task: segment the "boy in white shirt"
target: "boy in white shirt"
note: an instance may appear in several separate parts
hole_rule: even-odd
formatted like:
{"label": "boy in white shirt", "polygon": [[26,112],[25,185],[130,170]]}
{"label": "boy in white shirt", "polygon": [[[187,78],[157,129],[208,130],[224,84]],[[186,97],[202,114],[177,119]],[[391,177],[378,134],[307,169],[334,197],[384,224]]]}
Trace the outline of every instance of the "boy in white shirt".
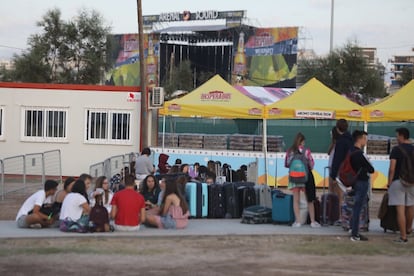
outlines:
{"label": "boy in white shirt", "polygon": [[16,217],[17,226],[20,228],[30,228],[32,225],[39,224],[43,227],[47,227],[51,225],[53,221],[52,217],[42,213],[40,210],[42,206],[45,202],[47,197],[52,196],[56,193],[58,184],[55,180],[47,180],[44,185],[44,189],[38,191],[32,195],[28,198],[26,200],[21,207]]}

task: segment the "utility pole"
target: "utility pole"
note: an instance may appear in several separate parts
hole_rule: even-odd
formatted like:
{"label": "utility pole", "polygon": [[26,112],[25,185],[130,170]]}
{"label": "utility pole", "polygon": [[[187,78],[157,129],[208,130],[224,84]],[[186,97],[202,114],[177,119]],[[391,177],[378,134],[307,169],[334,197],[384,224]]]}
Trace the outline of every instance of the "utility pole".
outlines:
{"label": "utility pole", "polygon": [[334,27],[334,0],[331,0],[331,16],[330,33],[330,45],[329,52],[331,53],[333,50],[333,43]]}
{"label": "utility pole", "polygon": [[139,56],[140,74],[141,101],[141,133],[140,131],[141,137],[140,136],[141,145],[140,143],[141,150],[146,147],[148,147],[148,136],[149,132],[148,127],[148,94],[146,82],[146,66],[144,52],[144,38],[143,27],[142,4],[142,0],[137,0],[137,7],[138,29]]}

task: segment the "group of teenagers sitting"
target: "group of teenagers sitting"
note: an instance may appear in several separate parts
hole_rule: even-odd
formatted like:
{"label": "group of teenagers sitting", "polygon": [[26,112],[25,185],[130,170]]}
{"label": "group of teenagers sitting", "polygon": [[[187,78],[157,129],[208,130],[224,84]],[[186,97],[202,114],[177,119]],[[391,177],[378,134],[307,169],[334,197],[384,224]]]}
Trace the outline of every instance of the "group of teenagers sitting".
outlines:
{"label": "group of teenagers sitting", "polygon": [[58,183],[53,180],[47,180],[44,184],[44,189],[37,191],[24,201],[16,217],[17,227],[22,228],[38,228],[55,227],[64,232],[81,232],[139,231],[141,225],[167,229],[182,229],[188,227],[189,209],[179,183],[175,179],[164,178],[159,181],[152,175],[148,175],[137,188],[134,175],[126,175],[123,182],[124,188],[114,193],[111,191],[108,179],[104,176],[98,177],[95,182],[95,188],[89,193],[92,183],[92,176],[83,173],[78,179],[70,177],[66,179],[61,190],[58,190]]}

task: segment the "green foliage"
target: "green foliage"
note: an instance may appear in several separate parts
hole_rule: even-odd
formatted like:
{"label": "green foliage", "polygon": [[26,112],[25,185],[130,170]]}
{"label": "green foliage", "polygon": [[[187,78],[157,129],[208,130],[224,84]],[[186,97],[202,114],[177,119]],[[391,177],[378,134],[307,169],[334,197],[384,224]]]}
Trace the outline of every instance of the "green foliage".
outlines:
{"label": "green foliage", "polygon": [[399,85],[402,86],[406,85],[408,83],[414,78],[413,67],[404,67],[402,71],[401,76],[398,80]]}
{"label": "green foliage", "polygon": [[182,90],[190,92],[194,89],[193,79],[193,75],[190,61],[187,60],[182,62],[177,66],[174,66],[173,69],[168,72],[163,82],[163,86],[166,92],[167,99],[170,98],[172,93],[178,90]]}
{"label": "green foliage", "polygon": [[200,85],[201,85],[210,79],[215,75],[215,73],[210,71],[201,71],[201,72],[197,74],[197,84]]}
{"label": "green foliage", "polygon": [[299,70],[298,81],[304,83],[310,79],[315,77],[332,89],[340,93],[344,94],[358,102],[364,104],[369,102],[371,98],[376,98],[385,96],[385,90],[383,76],[383,66],[374,67],[370,67],[362,54],[361,48],[357,45],[353,43],[348,43],[343,47],[335,50],[325,57],[320,57],[313,59],[302,60],[299,65]]}
{"label": "green foliage", "polygon": [[32,82],[68,83],[73,84],[98,84],[102,79],[107,62],[106,57],[106,38],[110,30],[105,24],[101,15],[95,11],[81,10],[75,18],[64,22],[61,18],[61,13],[59,9],[54,9],[48,11],[36,25],[42,29],[40,33],[30,36],[28,40],[29,48],[24,54],[14,56],[15,68],[11,74],[13,81]]}

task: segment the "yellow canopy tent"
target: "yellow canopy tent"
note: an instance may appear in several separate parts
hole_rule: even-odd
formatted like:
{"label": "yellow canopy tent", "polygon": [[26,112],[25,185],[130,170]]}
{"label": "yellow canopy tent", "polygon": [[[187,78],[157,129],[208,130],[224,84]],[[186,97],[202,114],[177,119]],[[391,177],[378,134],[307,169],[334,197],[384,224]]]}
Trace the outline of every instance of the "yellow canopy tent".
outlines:
{"label": "yellow canopy tent", "polygon": [[246,96],[228,83],[218,75],[216,75],[205,83],[188,94],[180,98],[165,102],[163,109],[160,110],[160,115],[169,116],[167,115],[182,117],[200,117],[251,119],[262,119],[264,115],[263,105]]}
{"label": "yellow canopy tent", "polygon": [[401,121],[406,120],[414,120],[414,80],[411,80],[410,82],[395,93],[389,96],[378,102],[365,106],[366,114],[366,121],[369,122]]}
{"label": "yellow canopy tent", "polygon": [[271,105],[265,107],[266,113],[268,119],[293,119],[297,118],[318,119],[337,119],[341,118],[353,121],[364,121],[363,111],[363,107],[355,103],[340,95],[323,84],[315,78],[313,78],[297,90],[291,95]]}
{"label": "yellow canopy tent", "polygon": [[263,119],[263,149],[265,160],[265,173],[267,179],[267,131],[266,122],[263,105],[248,97],[228,83],[217,74],[208,81],[188,94],[180,98],[165,102],[163,109],[160,110],[160,115],[164,115],[163,130],[163,146],[164,148],[165,116],[192,117],[229,118],[234,119]]}

